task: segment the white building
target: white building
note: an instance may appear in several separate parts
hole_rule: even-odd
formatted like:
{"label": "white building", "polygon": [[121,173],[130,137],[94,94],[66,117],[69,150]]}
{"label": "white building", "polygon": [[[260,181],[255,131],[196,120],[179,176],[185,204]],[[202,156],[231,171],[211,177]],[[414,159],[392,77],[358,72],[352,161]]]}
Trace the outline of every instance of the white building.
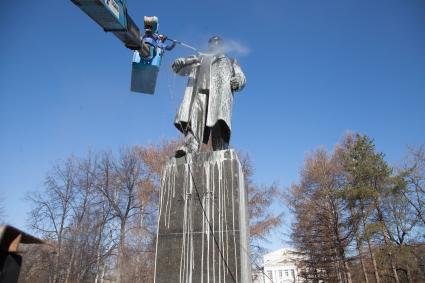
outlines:
{"label": "white building", "polygon": [[283,248],[264,255],[263,257],[264,263],[264,272],[256,272],[252,275],[254,276],[253,283],[295,283],[302,282],[298,275],[298,269],[296,264],[299,256],[295,254],[295,250],[287,248]]}

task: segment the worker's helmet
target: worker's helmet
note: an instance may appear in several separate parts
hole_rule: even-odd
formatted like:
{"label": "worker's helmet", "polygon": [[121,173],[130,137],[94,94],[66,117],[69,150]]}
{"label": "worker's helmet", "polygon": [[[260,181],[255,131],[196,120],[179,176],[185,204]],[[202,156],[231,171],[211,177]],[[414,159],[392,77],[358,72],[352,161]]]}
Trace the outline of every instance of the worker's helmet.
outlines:
{"label": "worker's helmet", "polygon": [[210,38],[208,42],[208,50],[212,52],[223,52],[224,46],[224,41],[218,36],[214,36]]}
{"label": "worker's helmet", "polygon": [[157,33],[159,28],[158,18],[155,16],[144,16],[144,27],[146,32]]}

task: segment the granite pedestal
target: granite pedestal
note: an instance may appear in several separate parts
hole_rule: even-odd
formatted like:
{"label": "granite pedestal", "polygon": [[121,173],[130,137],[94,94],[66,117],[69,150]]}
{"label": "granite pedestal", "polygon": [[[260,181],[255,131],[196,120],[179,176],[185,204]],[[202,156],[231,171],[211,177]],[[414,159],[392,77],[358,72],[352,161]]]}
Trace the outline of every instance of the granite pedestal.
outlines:
{"label": "granite pedestal", "polygon": [[248,246],[248,226],[247,197],[241,165],[234,149],[194,154],[179,158],[171,158],[165,166],[161,182],[160,205],[156,252],[155,283],[182,282],[186,283],[223,282],[237,282],[246,283],[251,282],[251,275]]}

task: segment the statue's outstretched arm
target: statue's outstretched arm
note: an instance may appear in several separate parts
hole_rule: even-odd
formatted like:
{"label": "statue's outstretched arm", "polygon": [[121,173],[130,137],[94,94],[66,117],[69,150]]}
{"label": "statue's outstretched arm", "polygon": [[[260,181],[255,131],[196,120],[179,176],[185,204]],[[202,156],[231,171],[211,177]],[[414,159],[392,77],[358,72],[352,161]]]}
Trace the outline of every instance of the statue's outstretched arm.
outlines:
{"label": "statue's outstretched arm", "polygon": [[246,83],[246,78],[240,66],[236,60],[232,60],[233,71],[233,75],[230,82],[232,91],[239,91],[243,89]]}
{"label": "statue's outstretched arm", "polygon": [[191,57],[182,58],[178,58],[173,62],[172,66],[172,70],[177,74],[182,76],[186,76],[190,74],[191,69],[196,66],[198,66],[199,60],[200,59],[196,56],[189,56]]}

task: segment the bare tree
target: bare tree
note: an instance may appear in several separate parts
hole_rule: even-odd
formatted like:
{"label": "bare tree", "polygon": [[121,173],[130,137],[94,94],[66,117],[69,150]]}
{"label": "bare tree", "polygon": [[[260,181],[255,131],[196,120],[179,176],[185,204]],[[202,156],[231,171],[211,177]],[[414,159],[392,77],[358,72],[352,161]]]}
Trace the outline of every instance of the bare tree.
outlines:
{"label": "bare tree", "polygon": [[[105,282],[106,280],[123,282],[153,282],[153,273],[155,261],[155,247],[161,172],[165,162],[172,156],[179,141],[171,140],[152,145],[125,148],[115,155],[110,152],[87,153],[86,157],[80,159],[72,157],[56,163],[46,176],[45,189],[41,192],[33,192],[27,197],[32,206],[29,222],[34,231],[50,244],[40,250],[32,250],[31,255],[24,263],[24,273],[20,282]],[[281,215],[272,213],[271,205],[278,195],[278,186],[258,186],[252,180],[252,164],[247,156],[242,159],[248,187],[252,235],[251,242],[255,248],[254,255],[261,250],[260,242],[265,239],[272,229],[280,223]]]}
{"label": "bare tree", "polygon": [[50,275],[49,282],[61,282],[65,274],[62,259],[64,251],[64,243],[66,239],[67,232],[67,228],[71,221],[72,209],[75,196],[75,183],[76,163],[75,159],[71,157],[61,163],[54,165],[50,174],[48,174],[45,181],[46,189],[43,193],[34,193],[28,196],[33,205],[31,212],[30,224],[35,231],[39,233],[53,245],[54,245],[56,254],[52,264],[52,272]]}
{"label": "bare tree", "polygon": [[119,282],[124,282],[124,273],[125,261],[127,256],[126,251],[126,233],[131,221],[135,218],[140,210],[140,205],[138,201],[138,188],[142,172],[141,162],[131,149],[123,149],[119,157],[116,161],[111,154],[107,153],[103,154],[99,166],[99,179],[96,185],[96,189],[102,194],[105,200],[111,208],[112,218],[111,227],[113,231],[113,236],[117,238],[118,248],[118,266],[116,274]]}
{"label": "bare tree", "polygon": [[406,190],[400,191],[415,211],[418,218],[422,223],[422,225],[425,225],[425,149],[423,144],[422,146],[409,148],[408,156],[407,156],[405,164],[399,169],[399,173],[404,179],[406,183]]}

